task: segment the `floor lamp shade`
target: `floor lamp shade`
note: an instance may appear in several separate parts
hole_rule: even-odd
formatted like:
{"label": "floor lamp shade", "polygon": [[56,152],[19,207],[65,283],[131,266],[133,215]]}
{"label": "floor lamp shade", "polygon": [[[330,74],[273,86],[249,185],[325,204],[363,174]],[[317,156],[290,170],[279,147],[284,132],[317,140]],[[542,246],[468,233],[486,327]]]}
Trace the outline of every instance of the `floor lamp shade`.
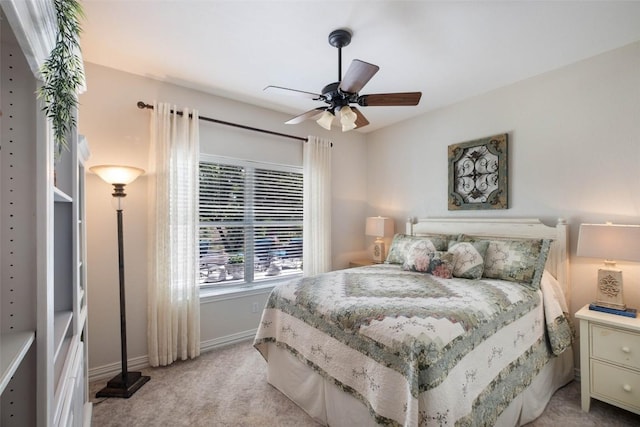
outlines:
{"label": "floor lamp shade", "polygon": [[106,182],[110,184],[118,184],[127,185],[133,182],[139,176],[143,174],[144,170],[136,167],[112,165],[102,165],[91,167],[90,170]]}
{"label": "floor lamp shade", "polygon": [[385,258],[385,247],[383,238],[392,236],[394,232],[394,221],[390,218],[377,216],[379,217],[368,217],[366,220],[366,227],[365,234],[368,236],[372,236],[376,237],[373,249],[373,260],[376,262],[383,262]]}
{"label": "floor lamp shade", "polygon": [[128,366],[126,328],[125,279],[124,266],[123,210],[120,203],[125,194],[124,187],[132,182],[145,171],[141,169],[125,166],[103,165],[90,168],[92,172],[96,173],[101,178],[115,187],[112,196],[119,202],[116,210],[117,220],[118,258],[120,308],[121,360],[121,373],[112,378],[105,387],[96,393],[96,397],[112,397],[129,398],[151,378],[147,376],[142,376],[141,372],[128,372]]}
{"label": "floor lamp shade", "polygon": [[577,249],[577,256],[605,259],[605,266],[599,269],[595,304],[599,306],[623,310],[627,309],[623,297],[622,271],[616,268],[616,261],[640,261],[640,225],[597,224],[581,224],[579,234]]}

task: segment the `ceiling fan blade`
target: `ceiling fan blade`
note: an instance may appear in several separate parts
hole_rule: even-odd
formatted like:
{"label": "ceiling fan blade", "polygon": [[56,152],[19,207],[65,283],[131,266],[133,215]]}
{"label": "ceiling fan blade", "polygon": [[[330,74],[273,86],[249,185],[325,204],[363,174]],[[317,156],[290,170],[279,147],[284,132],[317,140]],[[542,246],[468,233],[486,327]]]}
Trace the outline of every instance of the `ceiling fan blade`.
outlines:
{"label": "ceiling fan blade", "polygon": [[304,120],[313,118],[318,115],[322,113],[327,108],[325,107],[318,107],[318,108],[311,110],[294,117],[284,123],[287,124],[298,124],[304,121]]}
{"label": "ceiling fan blade", "polygon": [[273,93],[277,93],[289,95],[302,96],[308,98],[315,99],[313,100],[323,99],[323,96],[320,94],[288,88],[277,86],[268,85],[263,90]]}
{"label": "ceiling fan blade", "polygon": [[360,128],[365,126],[369,124],[370,123],[361,112],[357,108],[353,107],[350,108],[354,111],[357,116],[357,118],[355,122],[356,126],[356,128]]}
{"label": "ceiling fan blade", "polygon": [[363,95],[358,97],[358,104],[362,107],[390,107],[408,105],[418,105],[422,96],[422,92],[400,92],[396,93],[377,93],[369,95]]}
{"label": "ceiling fan blade", "polygon": [[379,70],[378,66],[356,59],[354,59],[351,64],[340,84],[339,89],[348,93],[358,93],[375,74]]}
{"label": "ceiling fan blade", "polygon": [[404,93],[374,94],[364,95],[358,97],[358,105],[363,106],[414,106],[418,104],[421,98],[422,92],[406,92]]}

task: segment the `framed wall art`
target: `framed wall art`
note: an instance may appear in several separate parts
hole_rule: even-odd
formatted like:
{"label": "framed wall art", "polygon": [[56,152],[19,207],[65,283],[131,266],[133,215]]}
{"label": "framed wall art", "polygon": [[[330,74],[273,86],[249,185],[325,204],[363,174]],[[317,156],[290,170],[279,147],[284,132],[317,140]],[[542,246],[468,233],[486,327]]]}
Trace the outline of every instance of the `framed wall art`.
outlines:
{"label": "framed wall art", "polygon": [[448,150],[448,210],[457,210],[508,209],[508,170],[507,166],[508,156],[508,134],[500,134],[495,136],[449,145]]}

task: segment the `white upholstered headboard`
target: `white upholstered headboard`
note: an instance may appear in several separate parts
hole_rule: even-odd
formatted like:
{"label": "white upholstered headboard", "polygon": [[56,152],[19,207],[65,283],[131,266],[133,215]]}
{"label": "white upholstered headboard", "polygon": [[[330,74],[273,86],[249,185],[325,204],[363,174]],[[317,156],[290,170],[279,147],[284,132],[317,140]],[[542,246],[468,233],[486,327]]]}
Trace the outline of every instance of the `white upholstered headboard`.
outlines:
{"label": "white upholstered headboard", "polygon": [[422,218],[420,219],[409,219],[406,224],[406,234],[412,235],[431,234],[466,234],[475,236],[529,238],[541,238],[553,240],[545,268],[558,280],[565,295],[566,302],[570,307],[571,297],[569,282],[568,233],[568,225],[564,219],[558,219],[556,226],[547,226],[537,219],[454,218]]}

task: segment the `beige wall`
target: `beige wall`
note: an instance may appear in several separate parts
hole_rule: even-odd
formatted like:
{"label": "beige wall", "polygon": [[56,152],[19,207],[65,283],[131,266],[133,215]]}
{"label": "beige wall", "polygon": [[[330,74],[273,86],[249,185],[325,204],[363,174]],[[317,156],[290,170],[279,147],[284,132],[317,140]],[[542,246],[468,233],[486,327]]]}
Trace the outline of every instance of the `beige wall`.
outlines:
{"label": "beige wall", "polygon": [[[600,262],[575,257],[579,223],[587,222],[606,222],[640,224],[640,55],[639,42],[551,72],[541,75],[376,132],[367,138],[368,155],[369,205],[393,212],[397,221],[403,221],[409,216],[459,216],[537,217],[552,225],[559,216],[570,222],[571,283],[573,294],[572,313],[595,298],[595,279]],[[447,211],[447,145],[500,133],[509,133],[509,209],[493,211]],[[625,294],[630,305],[640,307],[640,264],[620,262],[626,282]],[[430,98],[425,93],[423,103]]]}
{"label": "beige wall", "polygon": [[[364,222],[366,211],[366,188],[365,137],[359,133],[327,132],[312,122],[294,126],[283,124],[291,116],[177,86],[90,64],[85,64],[88,90],[80,99],[79,130],[87,139],[92,154],[87,166],[102,164],[126,164],[146,169],[149,143],[149,111],[136,108],[137,100],[151,103],[155,100],[198,109],[201,115],[218,119],[305,137],[310,134],[330,138],[334,143],[332,154],[333,230],[332,234],[333,268],[344,268],[352,258],[362,256],[365,243]],[[86,187],[87,220],[89,335],[89,364],[94,376],[117,368],[120,359],[116,225],[115,212],[111,205],[110,188],[93,174],[88,174]],[[147,278],[146,181],[144,176],[128,186],[124,218],[128,354],[134,365],[146,362],[146,282]],[[201,121],[200,136],[202,149],[215,154],[287,164],[302,165],[302,142],[247,131]],[[267,298],[263,291],[243,297],[228,296],[221,300],[204,300],[201,306],[201,339],[206,346],[216,345],[251,333],[257,326],[260,314],[251,312],[255,302],[261,309]]]}

